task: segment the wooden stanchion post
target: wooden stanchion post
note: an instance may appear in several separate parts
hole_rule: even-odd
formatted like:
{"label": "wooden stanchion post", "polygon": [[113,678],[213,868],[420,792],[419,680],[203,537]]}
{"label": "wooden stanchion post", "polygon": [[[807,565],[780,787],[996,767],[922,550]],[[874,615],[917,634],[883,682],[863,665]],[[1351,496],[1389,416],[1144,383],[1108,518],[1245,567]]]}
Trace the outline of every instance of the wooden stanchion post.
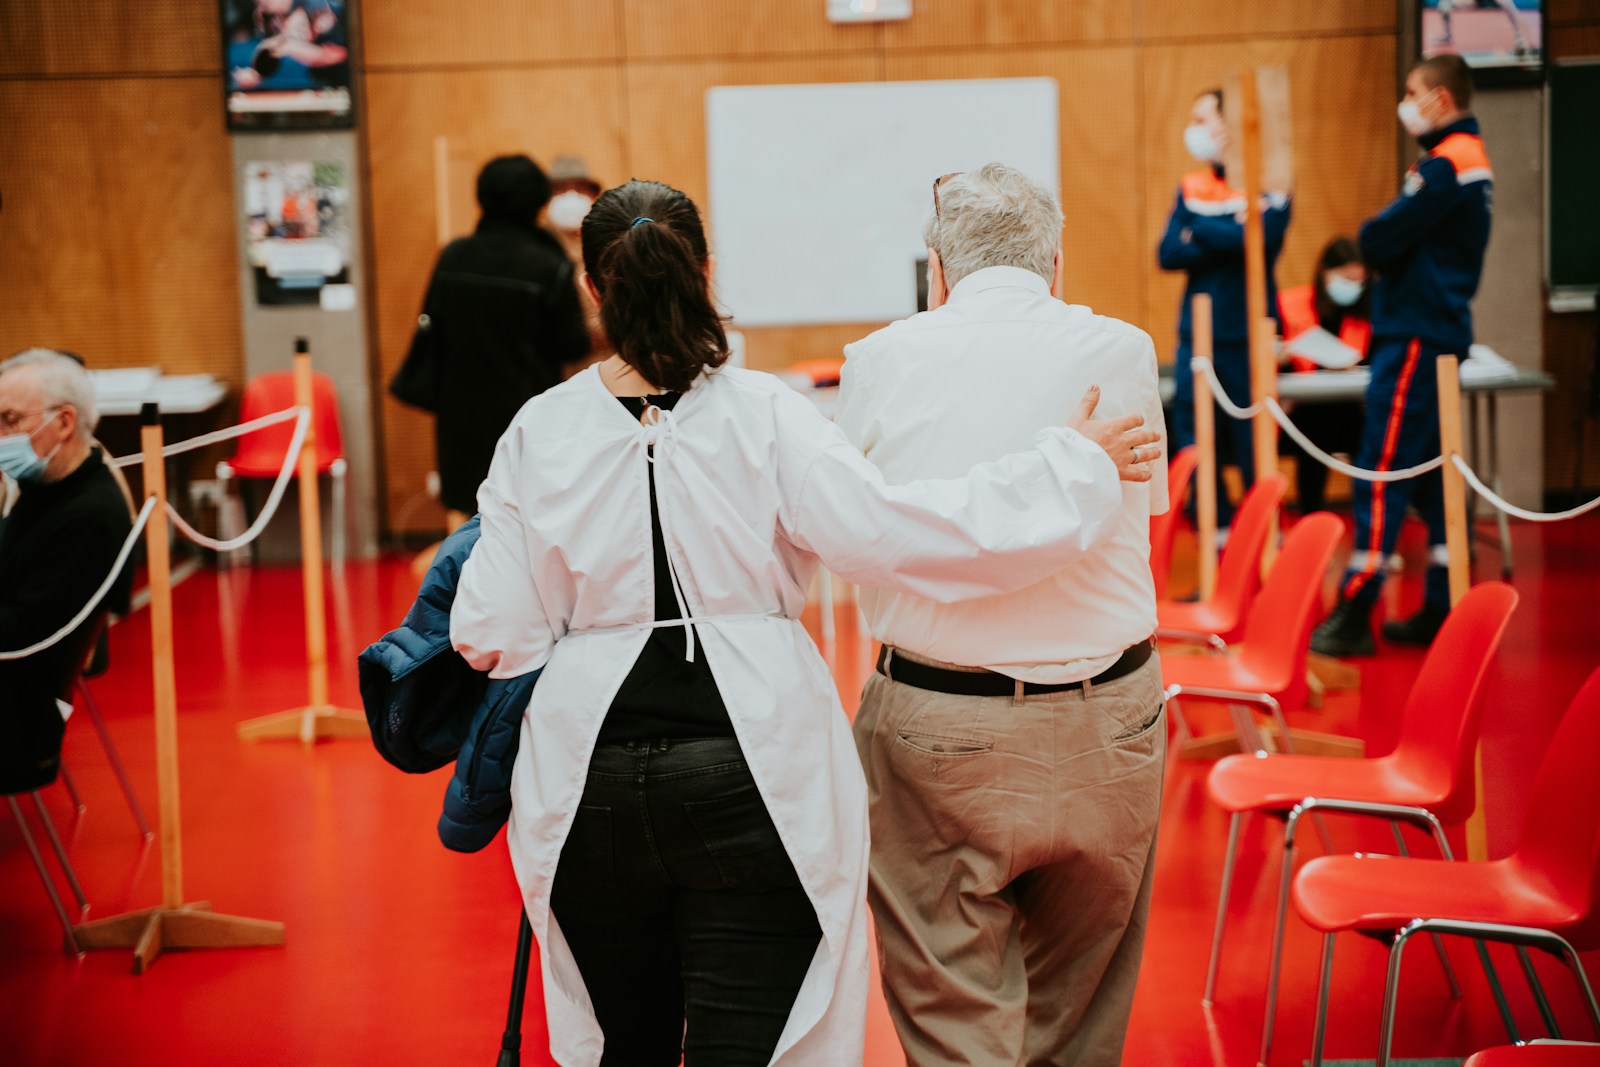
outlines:
{"label": "wooden stanchion post", "polygon": [[145,528],[149,588],[163,905],[78,925],[74,932],[84,948],[133,948],[135,974],[144,972],[165,949],[283,945],[285,936],[283,923],[211,913],[208,902],[184,903],[177,733],[175,659],[171,593],[170,555],[162,429],[157,405],[148,402],[142,409],[141,440],[145,494],[157,500]]}
{"label": "wooden stanchion post", "polygon": [[[334,707],[329,703],[325,599],[321,545],[320,497],[317,476],[318,461],[314,414],[309,420],[298,460],[298,480],[309,703],[301,708],[248,720],[237,727],[240,738],[248,740],[298,738],[308,747],[320,738],[371,736],[364,715],[353,710]],[[296,404],[310,413],[314,394],[312,369],[308,343],[303,337],[295,343],[294,372]]]}
{"label": "wooden stanchion post", "polygon": [[[1181,366],[1176,373],[1193,375],[1195,435],[1199,457],[1196,472],[1196,513],[1198,553],[1199,596],[1201,600],[1208,600],[1215,595],[1217,575],[1217,460],[1215,432],[1215,403],[1207,377],[1202,372]],[[1213,359],[1213,332],[1212,301],[1210,295],[1202,293],[1193,296],[1191,317],[1191,334],[1194,357]]]}
{"label": "wooden stanchion post", "polygon": [[[1470,528],[1467,520],[1465,479],[1453,462],[1455,456],[1464,456],[1458,357],[1449,355],[1437,357],[1437,382],[1439,409],[1441,454],[1445,461],[1441,470],[1448,556],[1449,596],[1453,608],[1471,588],[1470,559]],[[1482,747],[1480,741],[1474,757],[1476,807],[1466,822],[1465,831],[1468,860],[1481,861],[1488,859],[1484,797]]]}
{"label": "wooden stanchion post", "polygon": [[[1258,479],[1270,476],[1278,471],[1278,426],[1270,411],[1265,408],[1265,401],[1277,398],[1277,362],[1275,353],[1276,321],[1269,317],[1263,317],[1252,321],[1250,354],[1251,358],[1252,403],[1263,404],[1263,409],[1253,419],[1253,449],[1256,474]],[[1278,517],[1274,513],[1271,529],[1264,543],[1261,563],[1264,575],[1275,559],[1278,547]]]}
{"label": "wooden stanchion post", "polygon": [[441,248],[451,240],[451,206],[449,144],[447,136],[439,135],[434,139],[434,170],[437,243]]}

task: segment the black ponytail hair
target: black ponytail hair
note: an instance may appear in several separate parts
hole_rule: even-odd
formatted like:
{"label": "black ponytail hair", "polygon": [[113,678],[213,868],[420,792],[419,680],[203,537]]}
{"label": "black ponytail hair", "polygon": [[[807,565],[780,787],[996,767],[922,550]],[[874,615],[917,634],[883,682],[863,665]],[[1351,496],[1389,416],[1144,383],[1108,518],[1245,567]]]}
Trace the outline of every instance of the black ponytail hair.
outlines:
{"label": "black ponytail hair", "polygon": [[699,212],[690,198],[664,183],[634,180],[600,195],[580,228],[584,266],[601,297],[600,316],[608,337],[620,356],[655,387],[676,392],[686,391],[704,370],[722,367],[729,355],[723,321],[712,300],[706,276],[708,249]]}

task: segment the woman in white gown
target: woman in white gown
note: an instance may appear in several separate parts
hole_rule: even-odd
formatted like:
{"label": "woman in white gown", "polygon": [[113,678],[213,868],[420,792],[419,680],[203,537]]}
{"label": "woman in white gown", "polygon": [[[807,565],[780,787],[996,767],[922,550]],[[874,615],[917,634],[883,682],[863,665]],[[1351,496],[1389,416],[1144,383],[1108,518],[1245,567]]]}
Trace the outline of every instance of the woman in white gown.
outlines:
{"label": "woman in white gown", "polygon": [[710,259],[694,203],[667,185],[636,181],[602,195],[582,226],[586,278],[618,354],[527,403],[504,436],[479,495],[483,534],[464,569],[452,615],[452,641],[474,666],[502,678],[544,668],[525,715],[507,840],[538,943],[553,1055],[562,1066],[625,1065],[846,1065],[861,1062],[869,968],[865,900],[868,848],[864,780],[830,674],[799,619],[818,560],[847,580],[948,600],[1010,592],[1068,565],[1108,532],[1120,505],[1118,478],[1145,479],[1131,452],[1160,438],[1131,420],[1092,422],[1092,396],[1078,409],[1077,426],[1041,433],[1036,450],[979,467],[964,479],[891,486],[807,400],[770,375],[724,367],[728,346],[709,291]]}

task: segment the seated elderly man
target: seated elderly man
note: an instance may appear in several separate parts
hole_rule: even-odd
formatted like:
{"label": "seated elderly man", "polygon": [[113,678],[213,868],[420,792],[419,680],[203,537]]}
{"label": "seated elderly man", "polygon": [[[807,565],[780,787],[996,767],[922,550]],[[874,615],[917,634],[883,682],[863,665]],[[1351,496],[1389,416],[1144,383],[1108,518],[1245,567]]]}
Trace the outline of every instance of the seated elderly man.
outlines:
{"label": "seated elderly man", "polygon": [[[871,837],[870,899],[881,945],[882,978],[891,1015],[912,1067],[1013,1064],[1106,1067],[1120,1062],[1148,916],[1166,737],[1159,666],[1151,644],[1157,609],[1149,564],[1149,516],[1167,510],[1163,448],[1150,444],[1143,452],[1150,481],[1124,481],[1117,523],[1106,542],[1060,573],[1013,594],[948,604],[888,591],[863,589],[862,608],[884,650],[863,694],[854,732],[868,782]],[[955,475],[1024,447],[1091,385],[1100,388],[1100,418],[1140,414],[1149,428],[1162,425],[1155,348],[1143,330],[1062,302],[1061,210],[1051,192],[1009,166],[993,164],[936,181],[923,236],[929,249],[930,309],[847,347],[838,423],[891,483]]]}
{"label": "seated elderly man", "polygon": [[[0,363],[0,471],[16,485],[16,501],[0,528],[0,652],[20,650],[56,633],[87,603],[109,572],[131,528],[126,501],[91,436],[97,420],[91,379],[79,361],[55,350],[30,349]],[[0,794],[35,789],[53,780],[58,772],[64,720],[56,701],[85,649],[93,616],[80,629],[50,648],[23,659],[0,661]],[[113,602],[126,598],[127,573],[113,592]]]}

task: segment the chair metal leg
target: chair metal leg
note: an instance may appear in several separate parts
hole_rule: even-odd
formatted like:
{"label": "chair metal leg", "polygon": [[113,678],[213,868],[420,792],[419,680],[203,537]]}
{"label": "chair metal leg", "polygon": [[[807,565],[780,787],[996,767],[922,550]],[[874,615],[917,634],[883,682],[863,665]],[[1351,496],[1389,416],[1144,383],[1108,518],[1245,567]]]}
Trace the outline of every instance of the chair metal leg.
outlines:
{"label": "chair metal leg", "polygon": [[33,791],[30,795],[35,809],[45,829],[48,838],[78,903],[81,910],[86,911],[89,905],[59,836],[38,791]]}
{"label": "chair metal leg", "polygon": [[59,767],[59,777],[78,815],[82,815],[86,810],[86,806],[66,766],[63,762]]}
{"label": "chair metal leg", "polygon": [[[1434,931],[1429,934],[1447,981],[1452,998],[1459,1000],[1462,995],[1462,991],[1440,935]],[[1401,824],[1396,820],[1389,820],[1396,845],[1398,856],[1409,857],[1410,853],[1404,839]]]}
{"label": "chair metal leg", "polygon": [[95,700],[84,679],[80,677],[77,681],[77,691],[83,700],[84,706],[100,738],[102,745],[127,801],[141,835],[148,841],[154,837],[153,831],[143,811],[126,770]]}
{"label": "chair metal leg", "polygon": [[65,944],[72,953],[81,957],[84,953],[76,938],[72,922],[44,864],[42,855],[27,825],[20,807],[14,795],[7,795],[7,801],[57,917],[62,926]]}
{"label": "chair metal leg", "polygon": [[1328,1009],[1331,987],[1331,974],[1335,933],[1329,932],[1324,937],[1321,958],[1318,997],[1314,1027],[1312,1057],[1311,1061],[1312,1067],[1322,1067]]}
{"label": "chair metal leg", "polygon": [[1571,945],[1562,938],[1558,954],[1566,963],[1584,998],[1591,1025],[1596,1033],[1600,1035],[1600,1004],[1597,1003],[1594,991],[1589,981],[1580,959]]}
{"label": "chair metal leg", "polygon": [[1209,1005],[1213,1003],[1220,958],[1220,950],[1230,896],[1243,813],[1235,812],[1231,817],[1228,841],[1216,918],[1203,1000],[1204,1004]]}
{"label": "chair metal leg", "polygon": [[331,563],[336,568],[343,567],[345,555],[346,501],[346,484],[347,462],[341,459],[334,462],[331,467],[332,500]]}
{"label": "chair metal leg", "polygon": [[1543,1022],[1548,1034],[1551,1038],[1560,1039],[1562,1035],[1541,982],[1536,972],[1531,958],[1526,947],[1519,944],[1516,948],[1518,959],[1531,990]]}
{"label": "chair metal leg", "polygon": [[1475,939],[1474,944],[1494,999],[1509,1041],[1513,1044],[1521,1044],[1522,1040],[1509,1006],[1501,983],[1485,943]]}
{"label": "chair metal leg", "polygon": [[1287,908],[1295,855],[1295,839],[1299,819],[1305,810],[1297,805],[1289,814],[1285,824],[1282,866],[1274,925],[1262,1036],[1258,1062],[1263,1065],[1268,1064],[1274,1030],[1275,1010],[1281,967]]}
{"label": "chair metal leg", "polygon": [[1416,927],[1415,923],[1399,931],[1390,950],[1385,988],[1382,1018],[1376,1067],[1389,1067],[1395,1016],[1397,1005],[1399,979],[1404,950]]}

